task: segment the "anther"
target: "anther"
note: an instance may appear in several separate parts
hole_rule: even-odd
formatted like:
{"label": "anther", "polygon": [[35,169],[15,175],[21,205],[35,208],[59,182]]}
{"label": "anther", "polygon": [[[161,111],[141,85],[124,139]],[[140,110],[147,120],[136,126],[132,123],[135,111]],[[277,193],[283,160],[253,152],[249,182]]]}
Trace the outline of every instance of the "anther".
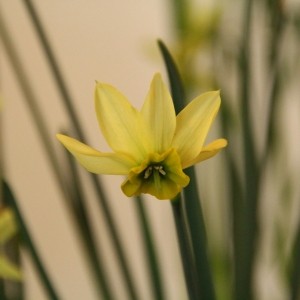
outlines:
{"label": "anther", "polygon": [[163,166],[159,165],[151,165],[145,170],[144,175],[144,179],[147,179],[152,175],[153,171],[158,171],[158,173],[164,176],[166,175],[166,173],[164,169],[163,170]]}
{"label": "anther", "polygon": [[160,174],[165,175],[166,175],[166,173],[163,168],[163,166],[154,166],[154,169],[158,171]]}
{"label": "anther", "polygon": [[153,168],[151,167],[153,166],[149,166],[146,170],[144,174],[144,179],[147,179],[151,176]]}

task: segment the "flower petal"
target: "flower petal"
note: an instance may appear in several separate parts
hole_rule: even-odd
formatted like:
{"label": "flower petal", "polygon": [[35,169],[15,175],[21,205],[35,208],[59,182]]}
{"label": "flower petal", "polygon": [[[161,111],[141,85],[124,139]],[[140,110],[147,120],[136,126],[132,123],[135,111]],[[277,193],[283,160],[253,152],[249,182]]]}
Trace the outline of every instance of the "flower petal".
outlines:
{"label": "flower petal", "polygon": [[74,139],[64,135],[56,134],[58,139],[71,153],[78,161],[78,162],[90,172],[98,174],[109,174],[124,175],[129,173],[129,171],[135,164],[134,160],[128,156],[124,154],[118,153],[104,153],[96,150]]}
{"label": "flower petal", "polygon": [[142,160],[145,156],[149,147],[149,134],[146,129],[146,127],[139,111],[136,110],[120,92],[113,87],[107,84],[97,83],[95,91],[95,106],[99,125],[107,142],[115,152],[121,152],[130,154],[135,157],[138,161]]}
{"label": "flower petal", "polygon": [[175,135],[172,144],[176,149],[181,159],[182,165],[186,165],[187,162],[194,160],[201,150],[210,127],[220,106],[220,96],[219,91],[215,91],[211,92],[208,92],[201,95],[196,98],[183,109],[177,116],[177,125]]}
{"label": "flower petal", "polygon": [[169,92],[167,88],[163,82],[160,74],[155,74],[145,101],[141,111],[146,123],[150,125],[150,130],[152,135],[153,151],[156,152],[161,153],[169,149],[175,132],[176,122],[176,116],[174,107],[172,99]]}
{"label": "flower petal", "polygon": [[184,168],[182,169],[187,168],[193,165],[210,158],[214,156],[223,148],[227,146],[227,140],[223,139],[218,139],[203,147],[201,151],[197,157],[193,160],[188,162],[184,165],[182,167]]}

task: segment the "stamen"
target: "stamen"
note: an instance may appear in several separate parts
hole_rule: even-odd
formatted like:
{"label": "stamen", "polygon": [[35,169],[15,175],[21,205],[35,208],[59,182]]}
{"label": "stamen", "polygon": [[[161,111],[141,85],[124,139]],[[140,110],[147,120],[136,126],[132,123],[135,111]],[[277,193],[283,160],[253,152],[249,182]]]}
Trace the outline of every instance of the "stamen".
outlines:
{"label": "stamen", "polygon": [[153,166],[149,166],[146,170],[144,174],[144,179],[147,179],[151,176],[153,168],[151,167]]}
{"label": "stamen", "polygon": [[164,171],[163,166],[159,165],[151,165],[145,170],[144,175],[144,179],[148,179],[152,174],[153,173],[153,169],[157,171],[162,175],[165,176],[166,174],[165,169]]}
{"label": "stamen", "polygon": [[166,172],[164,171],[163,166],[154,166],[155,170],[157,170],[160,174],[165,175],[166,175]]}

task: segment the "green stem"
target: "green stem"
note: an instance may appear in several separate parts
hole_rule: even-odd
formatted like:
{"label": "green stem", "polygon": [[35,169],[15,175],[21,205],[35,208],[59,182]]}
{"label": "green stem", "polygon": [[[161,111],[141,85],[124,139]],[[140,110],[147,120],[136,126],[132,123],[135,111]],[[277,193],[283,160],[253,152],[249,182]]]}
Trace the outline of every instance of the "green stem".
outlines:
{"label": "green stem", "polygon": [[275,135],[276,127],[276,114],[279,103],[280,95],[282,84],[279,59],[280,59],[280,47],[283,36],[285,26],[286,22],[286,17],[284,13],[283,7],[282,0],[276,0],[269,4],[266,8],[270,13],[270,28],[272,28],[270,36],[269,49],[270,53],[269,70],[269,76],[271,84],[269,100],[269,109],[267,117],[266,136],[265,144],[263,149],[261,162],[260,165],[260,172],[263,172],[266,166],[269,157],[273,148],[276,134]]}
{"label": "green stem", "polygon": [[70,209],[73,213],[77,223],[76,223],[78,227],[81,232],[80,236],[83,241],[84,248],[87,254],[88,259],[95,276],[96,282],[98,289],[99,295],[102,299],[109,300],[114,299],[113,294],[108,281],[104,267],[103,257],[104,257],[97,246],[93,229],[88,214],[84,199],[83,191],[80,180],[78,172],[73,159],[70,154],[66,152],[67,159],[69,164],[71,177],[71,181],[69,190],[72,191],[72,195],[70,195],[70,199],[72,199],[72,203],[69,204]]}
{"label": "green stem", "polygon": [[[82,142],[86,142],[85,136],[78,120],[79,120],[72,104],[72,100],[68,89],[61,72],[53,51],[46,35],[39,17],[31,1],[29,0],[23,0],[24,3],[31,18],[31,20],[37,33],[42,46],[45,53],[54,79],[60,93],[67,112],[75,129],[77,135]],[[113,245],[117,255],[117,257],[123,278],[127,288],[128,297],[132,300],[139,299],[129,267],[121,242],[117,227],[110,209],[107,198],[104,192],[104,190],[98,178],[94,174],[90,174],[91,181],[99,200],[100,207],[103,212]]]}
{"label": "green stem", "polygon": [[215,299],[215,294],[213,282],[208,259],[207,250],[207,246],[206,231],[204,222],[202,209],[200,203],[199,193],[197,188],[197,184],[195,171],[194,166],[184,171],[189,176],[190,180],[189,184],[184,190],[185,207],[189,229],[190,230],[192,246],[195,259],[196,268],[198,277],[198,283],[201,294],[201,299],[210,300]]}
{"label": "green stem", "polygon": [[194,257],[193,258],[193,253],[189,236],[188,227],[185,221],[182,199],[180,195],[175,199],[171,200],[172,209],[176,230],[179,246],[181,257],[182,264],[185,277],[185,281],[189,298],[189,300],[197,300],[201,299],[198,288]]}
{"label": "green stem", "polygon": [[14,211],[20,232],[26,247],[30,254],[33,262],[37,270],[40,279],[47,293],[50,300],[58,300],[60,299],[52,284],[44,266],[41,259],[36,247],[28,230],[20,210],[18,206],[15,198],[12,192],[7,183],[3,180],[4,199],[8,202],[10,206]]}
{"label": "green stem", "polygon": [[163,284],[158,257],[149,221],[148,215],[143,202],[144,200],[141,196],[137,196],[134,202],[137,212],[139,218],[140,228],[141,228],[144,248],[144,250],[147,256],[147,260],[148,268],[150,275],[152,286],[153,299],[160,300],[165,300],[165,293],[163,288]]}
{"label": "green stem", "polygon": [[258,217],[257,212],[259,188],[259,177],[253,133],[251,125],[250,106],[250,86],[251,75],[250,60],[251,56],[250,45],[250,37],[253,0],[247,0],[245,7],[245,12],[243,34],[243,42],[241,47],[240,56],[241,90],[241,107],[243,135],[244,157],[244,174],[245,186],[244,201],[241,210],[241,219],[239,238],[235,266],[235,299],[238,300],[242,299],[247,300],[253,299],[253,274],[257,240],[259,230],[258,225]]}
{"label": "green stem", "polygon": [[[243,194],[241,178],[240,178],[236,161],[230,147],[224,152],[226,158],[225,160],[227,167],[226,169],[229,186],[229,210],[230,218],[232,221],[231,225],[233,244],[233,261],[237,263],[238,255],[238,250],[240,238],[240,226],[242,218],[241,211],[242,207],[242,194]],[[224,136],[230,139],[230,124],[231,116],[229,112],[228,102],[227,100],[226,93],[224,93],[225,88],[221,88],[222,92],[223,90],[222,97],[223,108],[221,111],[221,119],[223,136]],[[228,275],[228,284],[232,284],[232,273]]]}

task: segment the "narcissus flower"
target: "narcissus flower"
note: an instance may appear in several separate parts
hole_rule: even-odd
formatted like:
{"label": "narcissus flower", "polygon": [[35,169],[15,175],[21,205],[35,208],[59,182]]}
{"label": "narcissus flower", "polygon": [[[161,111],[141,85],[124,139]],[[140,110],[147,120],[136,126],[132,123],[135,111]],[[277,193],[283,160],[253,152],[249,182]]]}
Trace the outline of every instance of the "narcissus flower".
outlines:
{"label": "narcissus flower", "polygon": [[185,187],[189,184],[189,178],[182,170],[209,158],[218,153],[228,142],[224,139],[218,139],[204,147],[204,143],[209,129],[216,115],[220,105],[220,98],[219,91],[207,92],[197,97],[191,102],[176,116],[172,99],[160,75],[156,74],[153,79],[148,94],[141,110],[134,108],[120,92],[108,84],[97,83],[95,90],[95,107],[100,128],[107,142],[114,152],[110,153],[101,152],[70,137],[58,133],[57,137],[62,144],[72,153],[82,166],[92,173],[125,175],[126,178],[121,187],[126,196],[132,196],[147,193],[152,195],[159,199],[172,199]]}

